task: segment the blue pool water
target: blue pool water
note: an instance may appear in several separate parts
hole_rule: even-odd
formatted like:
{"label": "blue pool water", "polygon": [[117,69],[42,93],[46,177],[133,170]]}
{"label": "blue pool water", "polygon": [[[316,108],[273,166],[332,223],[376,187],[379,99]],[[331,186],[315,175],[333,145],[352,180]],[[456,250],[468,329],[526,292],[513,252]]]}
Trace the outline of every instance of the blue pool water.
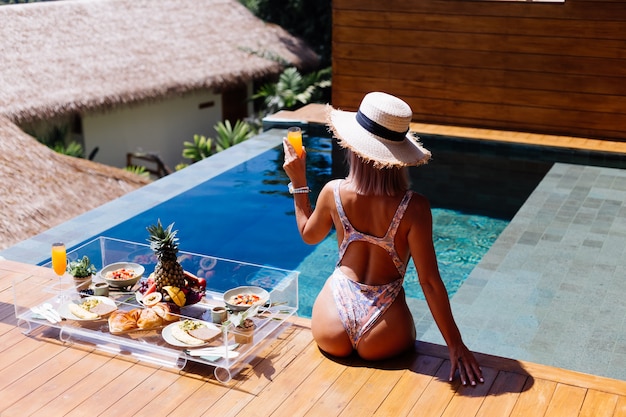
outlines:
{"label": "blue pool water", "polygon": [[[296,229],[292,197],[287,191],[288,178],[282,169],[283,155],[280,147],[263,153],[213,178],[102,233],[103,236],[145,243],[148,236],[146,227],[160,219],[164,225],[175,223],[181,250],[275,267],[300,271],[300,315],[309,316],[314,298],[333,268],[337,257],[337,245],[334,233],[319,245],[311,246],[303,243]],[[445,208],[433,208],[434,240],[442,276],[451,297],[507,224],[509,220],[495,219],[487,216],[473,215]],[[324,138],[309,138],[307,142],[309,171],[308,178],[313,191],[313,202],[324,183],[333,177],[331,158],[331,140]],[[415,270],[411,264],[406,277],[406,292],[409,297],[423,298]]]}

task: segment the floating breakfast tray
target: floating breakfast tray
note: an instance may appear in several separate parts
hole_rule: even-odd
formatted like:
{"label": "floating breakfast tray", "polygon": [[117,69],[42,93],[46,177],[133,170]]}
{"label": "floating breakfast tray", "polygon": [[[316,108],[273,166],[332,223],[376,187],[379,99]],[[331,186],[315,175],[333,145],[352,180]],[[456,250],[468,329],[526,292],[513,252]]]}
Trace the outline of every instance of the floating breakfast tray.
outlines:
{"label": "floating breakfast tray", "polygon": [[[29,335],[46,328],[58,328],[58,338],[65,343],[87,344],[95,348],[131,360],[136,360],[177,370],[183,369],[189,362],[201,363],[211,367],[217,380],[226,384],[251,359],[259,348],[277,337],[291,324],[290,318],[298,313],[298,272],[190,253],[180,251],[179,261],[185,270],[193,271],[208,280],[204,298],[198,303],[183,307],[175,314],[182,320],[211,321],[211,309],[216,306],[225,306],[224,293],[230,289],[260,282],[272,285],[264,288],[270,294],[268,304],[259,307],[255,314],[249,317],[254,323],[254,331],[242,339],[242,332],[238,330],[228,321],[223,324],[213,324],[221,331],[201,346],[187,345],[173,341],[171,331],[163,332],[171,323],[152,328],[112,334],[106,318],[91,321],[63,318],[60,322],[48,317],[39,307],[50,304],[56,312],[66,303],[81,298],[69,278],[61,282],[51,269],[48,277],[34,277],[24,280],[16,280],[13,284],[15,311],[19,326],[25,334]],[[154,270],[154,259],[148,256],[150,248],[146,245],[104,237],[100,237],[68,252],[68,258],[88,256],[99,270],[110,263],[125,261],[142,262],[147,274]],[[148,308],[138,302],[134,292],[111,290],[108,298],[117,305],[118,311],[127,311],[137,308]]]}

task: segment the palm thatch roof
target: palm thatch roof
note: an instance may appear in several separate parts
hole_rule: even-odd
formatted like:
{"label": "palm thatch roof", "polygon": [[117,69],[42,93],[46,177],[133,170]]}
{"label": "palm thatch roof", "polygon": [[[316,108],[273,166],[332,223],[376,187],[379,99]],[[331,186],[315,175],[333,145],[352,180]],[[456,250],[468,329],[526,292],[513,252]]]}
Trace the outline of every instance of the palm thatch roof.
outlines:
{"label": "palm thatch roof", "polygon": [[0,6],[0,82],[0,112],[16,122],[53,117],[69,113],[113,108],[119,104],[158,99],[205,88],[219,91],[229,86],[279,73],[283,68],[276,57],[303,69],[309,69],[317,65],[318,58],[308,46],[278,26],[264,23],[236,0],[78,0]]}
{"label": "palm thatch roof", "polygon": [[121,105],[161,99],[201,89],[210,89],[217,92],[242,83],[280,73],[283,67],[278,58],[303,70],[315,68],[318,56],[301,41],[277,26],[261,22],[236,0],[76,0],[0,6],[0,228],[0,249],[4,249],[144,185],[149,181],[119,169],[54,153],[13,124],[66,116],[70,114],[109,110]]}
{"label": "palm thatch roof", "polygon": [[111,167],[84,159],[67,156],[55,152],[22,131],[5,117],[0,117],[0,249],[6,248],[20,241],[44,231],[146,184],[149,180],[117,168]]}

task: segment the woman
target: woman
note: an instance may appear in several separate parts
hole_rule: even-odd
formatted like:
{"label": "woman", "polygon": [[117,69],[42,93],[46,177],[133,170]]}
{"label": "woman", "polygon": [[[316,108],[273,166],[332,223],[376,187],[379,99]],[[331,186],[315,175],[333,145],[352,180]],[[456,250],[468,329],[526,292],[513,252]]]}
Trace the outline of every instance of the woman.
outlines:
{"label": "woman", "polygon": [[385,93],[375,92],[365,95],[357,113],[331,110],[329,126],[340,145],[347,150],[350,169],[346,179],[331,181],[324,186],[313,210],[309,200],[306,176],[306,150],[299,158],[289,142],[284,139],[285,159],[284,168],[291,181],[289,188],[294,197],[297,226],[304,241],[309,244],[316,244],[323,240],[334,225],[339,243],[339,258],[336,268],[323,287],[314,304],[312,314],[312,333],[321,350],[341,358],[356,352],[364,359],[377,360],[394,356],[414,346],[416,334],[412,315],[407,305],[402,285],[408,261],[413,258],[426,299],[435,320],[448,346],[451,364],[450,381],[458,370],[463,384],[483,381],[482,374],[475,357],[464,344],[452,314],[446,290],[440,276],[432,239],[432,219],[429,202],[425,197],[409,190],[408,167],[426,163],[431,156],[408,131],[413,112],[404,101]]}

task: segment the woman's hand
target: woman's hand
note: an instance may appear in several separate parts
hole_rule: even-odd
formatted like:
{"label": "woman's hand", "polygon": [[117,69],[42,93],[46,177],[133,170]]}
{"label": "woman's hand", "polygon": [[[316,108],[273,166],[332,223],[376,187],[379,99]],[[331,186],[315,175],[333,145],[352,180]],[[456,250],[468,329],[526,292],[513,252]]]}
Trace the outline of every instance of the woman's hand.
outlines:
{"label": "woman's hand", "polygon": [[283,138],[283,145],[285,156],[285,161],[283,165],[283,168],[290,179],[294,188],[304,187],[307,185],[306,172],[306,151],[303,146],[303,154],[299,157],[293,147],[286,138]]}
{"label": "woman's hand", "polygon": [[453,347],[449,347],[450,360],[451,364],[449,379],[450,382],[454,379],[455,372],[458,370],[461,381],[463,385],[467,385],[468,381],[473,387],[479,382],[483,383],[484,380],[480,366],[472,353],[462,342],[459,346]]}

